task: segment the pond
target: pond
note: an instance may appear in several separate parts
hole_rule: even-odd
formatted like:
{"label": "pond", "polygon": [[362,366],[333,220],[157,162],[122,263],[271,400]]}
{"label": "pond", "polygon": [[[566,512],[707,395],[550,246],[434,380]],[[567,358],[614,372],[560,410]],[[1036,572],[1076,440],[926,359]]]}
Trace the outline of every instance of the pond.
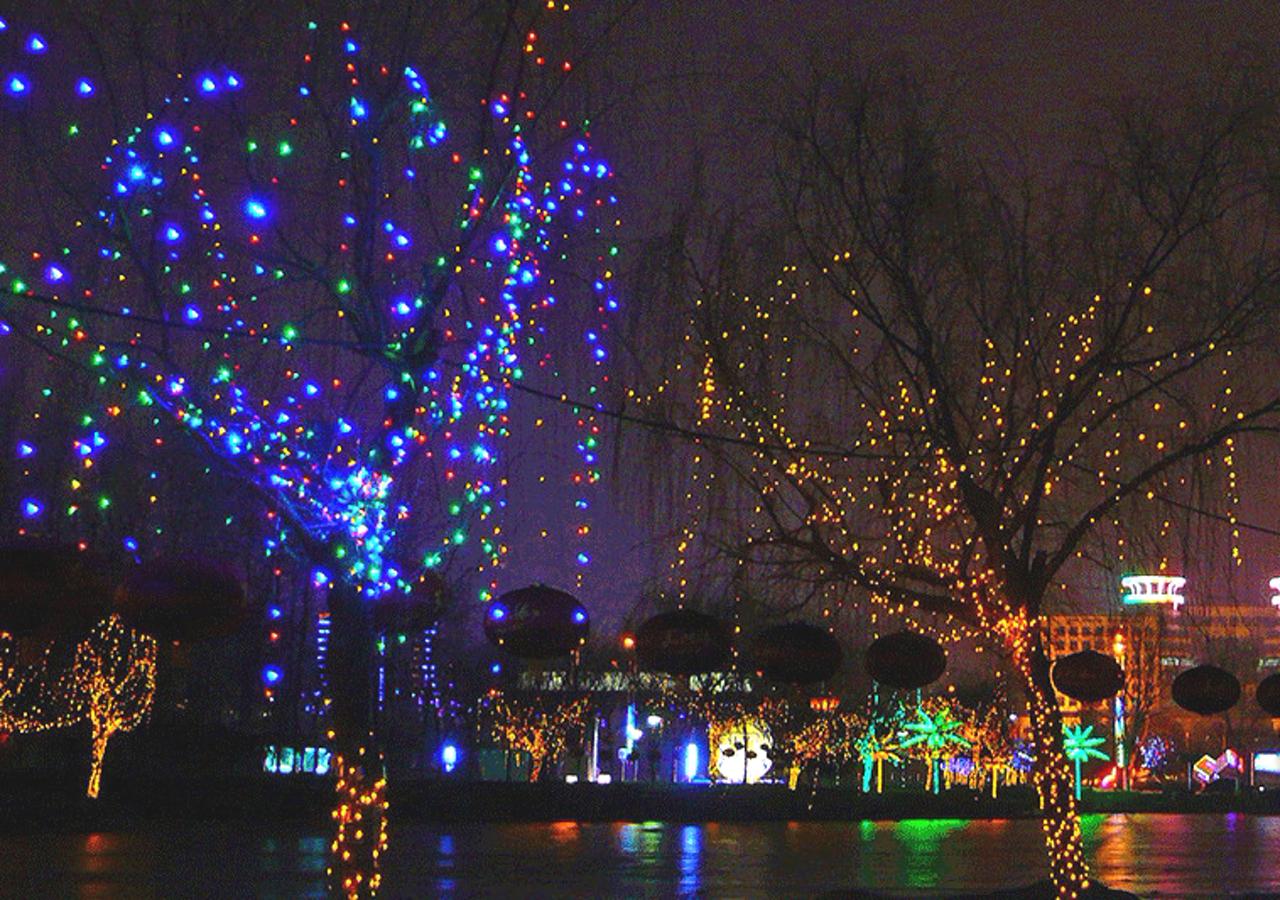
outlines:
{"label": "pond", "polygon": [[[814,823],[550,823],[429,825],[409,823],[392,828],[383,891],[385,897],[658,897],[703,895],[721,897],[803,897],[853,887],[908,893],[974,891],[1025,884],[1043,877],[1038,822],[1031,820],[908,820],[896,822]],[[322,831],[254,824],[165,822],[127,833],[5,835],[0,838],[0,894],[7,897],[322,897],[327,836]],[[1273,852],[1280,843],[1280,816],[1134,814],[1085,816],[1084,834],[1095,875],[1109,885],[1142,895],[1211,896],[1280,892],[1280,865]]]}

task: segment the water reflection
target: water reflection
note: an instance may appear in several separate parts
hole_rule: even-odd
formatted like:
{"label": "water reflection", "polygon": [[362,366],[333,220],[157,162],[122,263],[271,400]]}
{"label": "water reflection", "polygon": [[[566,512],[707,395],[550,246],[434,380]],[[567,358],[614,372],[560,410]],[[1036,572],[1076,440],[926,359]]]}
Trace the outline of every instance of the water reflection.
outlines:
{"label": "water reflection", "polygon": [[[1043,876],[1039,827],[1036,821],[911,820],[902,822],[812,823],[589,823],[398,825],[387,856],[384,897],[458,896],[675,896],[794,897],[856,887],[905,893],[986,890],[1029,882]],[[247,896],[290,898],[323,896],[326,841],[323,831],[256,824],[162,823],[131,833],[0,835],[0,897],[54,897]],[[1210,896],[1280,892],[1280,867],[1270,851],[1280,840],[1280,818],[1244,816],[1095,815],[1081,822],[1086,848],[1100,881],[1142,895]]]}
{"label": "water reflection", "polygon": [[680,873],[679,890],[681,897],[696,894],[700,887],[701,861],[703,838],[703,827],[695,825],[683,825],[680,830]]}

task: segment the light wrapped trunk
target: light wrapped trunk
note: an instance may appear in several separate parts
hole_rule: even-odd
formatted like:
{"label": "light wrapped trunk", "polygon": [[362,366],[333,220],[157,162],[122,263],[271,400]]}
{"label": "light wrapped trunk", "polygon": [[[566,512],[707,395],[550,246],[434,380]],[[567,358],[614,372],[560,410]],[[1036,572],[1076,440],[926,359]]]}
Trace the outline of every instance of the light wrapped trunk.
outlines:
{"label": "light wrapped trunk", "polygon": [[1079,896],[1089,885],[1088,865],[1085,859],[1072,771],[1063,749],[1063,721],[1050,677],[1050,662],[1045,652],[1040,631],[1033,626],[1027,628],[1015,643],[1014,660],[1027,692],[1035,750],[1033,779],[1042,812],[1041,824],[1048,860],[1050,877],[1058,897],[1072,898]]}
{"label": "light wrapped trunk", "polygon": [[332,746],[336,796],[331,814],[334,825],[327,875],[329,895],[354,900],[376,896],[381,883],[380,860],[387,843],[387,803],[385,799],[386,778],[383,756],[373,733],[371,663],[374,646],[374,636],[366,600],[350,586],[338,582],[330,592],[328,602],[332,625],[329,663],[330,723],[327,735]]}

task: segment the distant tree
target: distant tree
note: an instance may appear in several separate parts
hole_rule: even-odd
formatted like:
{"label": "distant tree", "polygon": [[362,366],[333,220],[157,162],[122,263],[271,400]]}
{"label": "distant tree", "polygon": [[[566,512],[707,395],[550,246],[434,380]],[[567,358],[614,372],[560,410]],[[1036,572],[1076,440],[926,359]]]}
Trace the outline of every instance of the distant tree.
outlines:
{"label": "distant tree", "polygon": [[132,731],[145,720],[151,709],[156,687],[156,641],[125,626],[115,615],[95,627],[86,638],[77,645],[72,678],[75,704],[80,707],[91,728],[91,763],[87,794],[91,798],[98,797],[107,744],[115,733]]}

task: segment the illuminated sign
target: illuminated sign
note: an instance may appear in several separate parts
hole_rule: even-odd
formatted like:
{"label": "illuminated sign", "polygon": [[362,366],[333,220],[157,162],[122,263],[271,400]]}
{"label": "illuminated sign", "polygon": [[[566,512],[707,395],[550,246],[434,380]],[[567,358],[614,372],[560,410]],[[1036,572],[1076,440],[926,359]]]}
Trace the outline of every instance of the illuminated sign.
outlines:
{"label": "illuminated sign", "polygon": [[286,746],[267,745],[264,752],[263,771],[272,774],[302,774],[325,775],[330,771],[331,761],[331,753],[327,748],[307,747],[297,748]]}
{"label": "illuminated sign", "polygon": [[1121,578],[1121,584],[1124,591],[1123,602],[1128,605],[1164,604],[1171,605],[1176,613],[1185,601],[1181,592],[1186,583],[1186,578],[1178,576],[1154,575],[1131,575]]}
{"label": "illuminated sign", "polygon": [[1258,773],[1265,773],[1269,774],[1280,775],[1280,751],[1263,751],[1253,753],[1253,770]]}

